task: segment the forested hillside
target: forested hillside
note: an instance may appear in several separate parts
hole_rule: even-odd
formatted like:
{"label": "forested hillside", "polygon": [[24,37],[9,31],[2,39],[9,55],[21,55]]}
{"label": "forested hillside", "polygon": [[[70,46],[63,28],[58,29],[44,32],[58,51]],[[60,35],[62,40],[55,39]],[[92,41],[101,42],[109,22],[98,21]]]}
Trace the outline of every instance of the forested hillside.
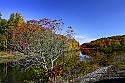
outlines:
{"label": "forested hillside", "polygon": [[120,55],[125,54],[125,35],[120,35],[122,36],[114,36],[105,38],[101,38],[94,41],[92,41],[89,43],[85,43],[80,46],[81,51],[82,49],[82,54],[86,54],[100,60],[100,61],[104,61],[104,62],[106,61],[111,62],[109,61],[113,60],[113,56],[115,58],[119,56],[117,55]]}

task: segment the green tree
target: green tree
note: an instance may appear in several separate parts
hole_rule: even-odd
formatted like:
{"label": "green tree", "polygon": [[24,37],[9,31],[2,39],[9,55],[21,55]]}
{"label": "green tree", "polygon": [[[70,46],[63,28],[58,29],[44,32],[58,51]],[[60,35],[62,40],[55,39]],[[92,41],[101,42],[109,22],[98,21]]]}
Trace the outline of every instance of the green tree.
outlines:
{"label": "green tree", "polygon": [[4,50],[4,49],[6,46],[6,37],[7,33],[6,35],[6,29],[8,26],[7,22],[4,18],[3,20],[1,16],[3,15],[0,13],[0,50]]}
{"label": "green tree", "polygon": [[15,24],[15,17],[13,12],[10,16],[9,20],[8,21],[9,26],[14,26]]}
{"label": "green tree", "polygon": [[20,15],[22,14],[17,13],[16,12],[15,17],[16,26],[21,26],[24,22],[24,20],[22,16]]}
{"label": "green tree", "polygon": [[24,20],[20,13],[12,13],[10,16],[9,20],[8,21],[9,26],[17,26],[17,27],[22,25],[24,22]]}
{"label": "green tree", "polygon": [[121,49],[121,45],[119,40],[114,40],[116,41],[112,42],[112,50],[115,51],[120,50]]}

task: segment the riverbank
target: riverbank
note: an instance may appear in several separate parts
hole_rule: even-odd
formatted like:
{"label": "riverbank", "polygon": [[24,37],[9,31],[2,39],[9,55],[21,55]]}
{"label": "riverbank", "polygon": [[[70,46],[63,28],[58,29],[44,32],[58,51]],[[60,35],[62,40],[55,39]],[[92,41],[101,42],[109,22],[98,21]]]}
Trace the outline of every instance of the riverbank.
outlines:
{"label": "riverbank", "polygon": [[0,54],[0,63],[2,63],[11,62],[15,60],[19,60],[25,58],[27,56],[25,55],[24,54],[17,51],[13,52],[9,52],[1,51]]}

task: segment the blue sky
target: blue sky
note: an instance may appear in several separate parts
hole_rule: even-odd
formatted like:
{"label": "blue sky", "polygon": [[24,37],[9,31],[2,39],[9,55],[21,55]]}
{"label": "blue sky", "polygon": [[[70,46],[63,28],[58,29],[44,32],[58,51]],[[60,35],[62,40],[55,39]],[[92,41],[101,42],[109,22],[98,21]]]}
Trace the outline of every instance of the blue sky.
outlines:
{"label": "blue sky", "polygon": [[65,28],[69,26],[72,26],[76,33],[75,38],[77,40],[81,43],[84,42],[88,42],[95,39],[103,37],[113,36],[117,35],[121,35],[125,34],[125,0],[0,0],[0,12],[1,12],[3,16],[1,17],[8,19],[11,13],[17,13],[15,12],[21,13],[25,20],[34,19],[48,18],[53,19],[63,19],[63,21],[65,24]]}

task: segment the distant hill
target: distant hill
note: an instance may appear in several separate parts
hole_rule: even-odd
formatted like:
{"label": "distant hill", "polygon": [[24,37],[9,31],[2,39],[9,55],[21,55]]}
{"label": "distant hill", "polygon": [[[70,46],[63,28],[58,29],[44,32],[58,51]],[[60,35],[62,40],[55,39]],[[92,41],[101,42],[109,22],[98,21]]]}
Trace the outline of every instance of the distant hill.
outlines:
{"label": "distant hill", "polygon": [[114,56],[116,59],[116,55],[118,58],[118,54],[119,55],[125,54],[125,35],[121,35],[119,36],[114,36],[102,38],[98,39],[94,41],[92,41],[89,43],[83,43],[80,47],[82,54],[91,56],[95,58],[96,59],[103,61],[107,61],[108,59],[108,62],[110,58],[112,61]]}

